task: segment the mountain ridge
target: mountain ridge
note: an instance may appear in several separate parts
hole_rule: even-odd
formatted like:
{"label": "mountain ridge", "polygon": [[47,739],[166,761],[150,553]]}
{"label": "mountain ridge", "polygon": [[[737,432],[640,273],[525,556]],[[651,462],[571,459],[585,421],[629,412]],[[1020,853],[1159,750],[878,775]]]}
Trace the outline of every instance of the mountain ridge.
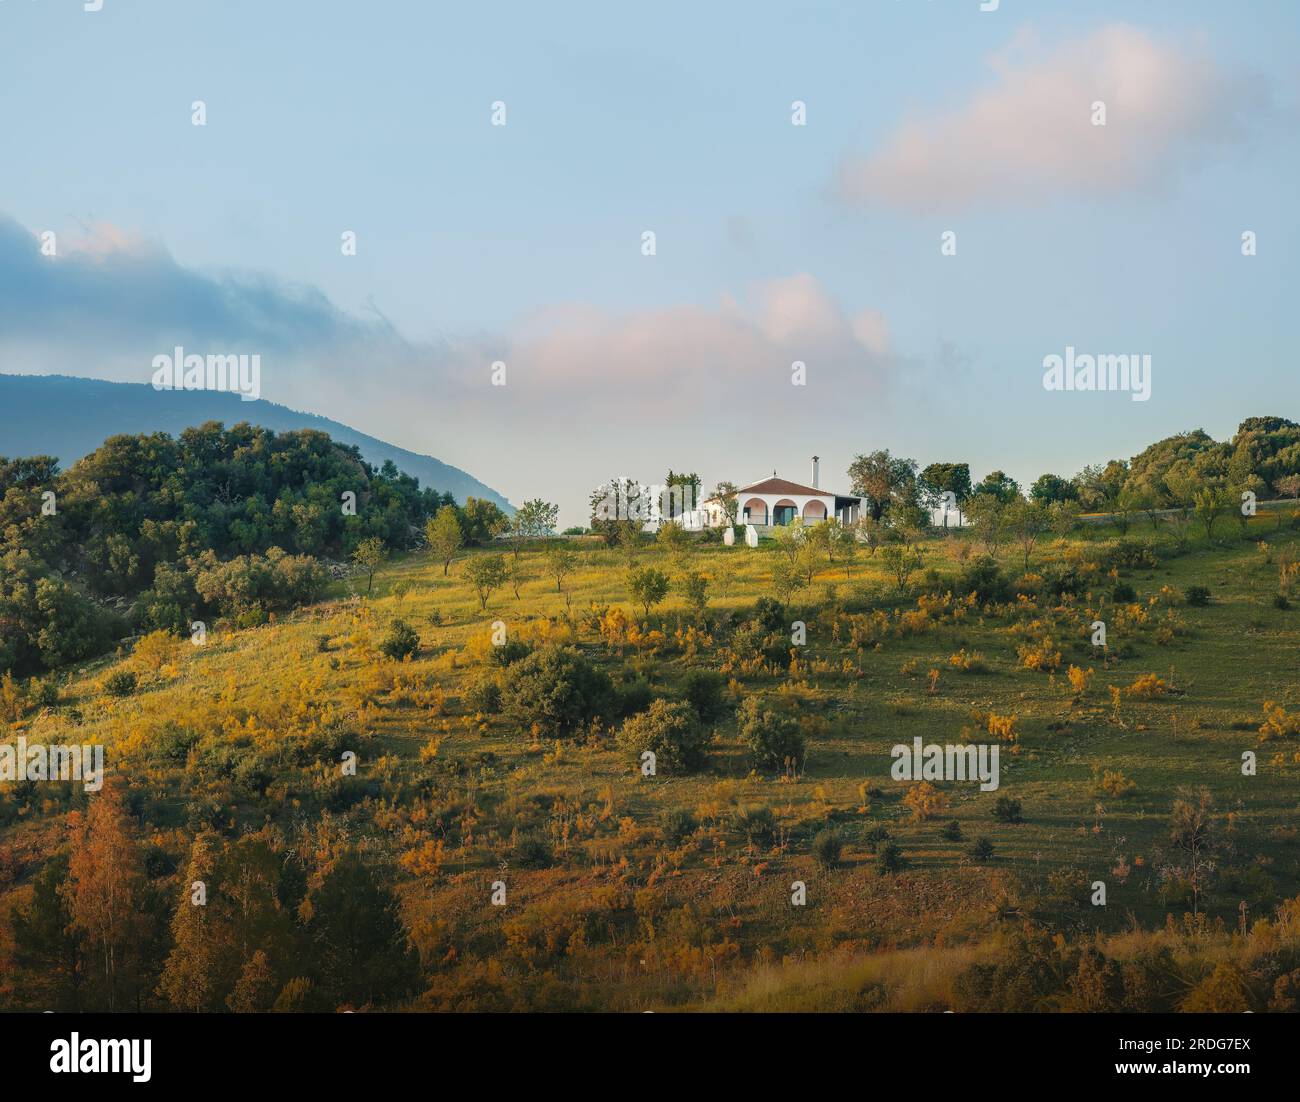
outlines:
{"label": "mountain ridge", "polygon": [[233,394],[205,391],[158,391],[148,384],[114,382],[67,375],[0,374],[0,456],[54,455],[64,470],[114,435],[163,431],[175,436],[182,430],[209,421],[221,421],[228,427],[244,421],[278,432],[312,429],[325,432],[338,442],[358,446],[364,459],[378,468],[390,458],[400,470],[419,479],[421,486],[451,493],[462,506],[467,497],[486,499],[513,514],[514,508],[505,496],[465,471],[433,457],[396,446],[322,415],[301,411],[262,399],[248,402]]}

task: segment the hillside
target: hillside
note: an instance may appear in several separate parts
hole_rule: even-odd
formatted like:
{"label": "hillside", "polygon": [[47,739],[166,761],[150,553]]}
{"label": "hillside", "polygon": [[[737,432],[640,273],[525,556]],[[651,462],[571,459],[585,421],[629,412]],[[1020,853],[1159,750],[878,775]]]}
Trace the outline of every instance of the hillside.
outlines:
{"label": "hillside", "polygon": [[0,409],[4,417],[0,456],[54,455],[65,469],[80,457],[96,449],[109,435],[163,432],[176,436],[185,428],[215,420],[230,426],[243,421],[278,432],[310,428],[327,433],[336,441],[358,447],[364,459],[379,468],[389,459],[403,472],[417,478],[422,486],[450,494],[462,504],[469,496],[490,501],[512,514],[513,508],[504,496],[462,470],[432,457],[408,451],[324,417],[297,411],[263,400],[244,402],[237,395],[199,391],[156,391],[148,384],[115,383],[67,376],[0,375]]}
{"label": "hillside", "polygon": [[[772,599],[781,547],[568,544],[576,558],[556,576],[557,545],[522,549],[517,594],[507,580],[476,594],[485,551],[463,553],[448,573],[421,551],[386,564],[366,600],[364,579],[339,581],[328,600],[250,628],[218,623],[203,646],[160,634],[68,673],[55,703],[16,709],[11,730],[36,744],[69,737],[105,745],[110,770],[130,788],[98,826],[130,859],[142,946],[112,983],[135,987],[144,1006],[215,1010],[385,1005],[409,1009],[537,1010],[698,1008],[903,1010],[1292,1009],[1300,987],[1300,875],[1295,811],[1300,800],[1300,616],[1278,592],[1293,589],[1300,514],[1271,509],[1241,529],[1172,543],[1163,522],[1119,540],[1090,526],[1034,550],[1026,571],[1020,548],[980,547],[973,532],[928,535],[918,546],[922,568],[899,582],[883,549],[805,561],[811,583]],[[1,1006],[97,1006],[106,980],[61,972],[55,903],[68,811],[87,806],[79,786],[54,784],[2,796],[0,916],[17,904],[27,926],[0,935]],[[913,742],[1000,744],[1000,788],[894,780],[890,749]],[[706,734],[697,760],[677,764],[663,710],[688,699]],[[557,644],[590,667],[566,696],[535,691]],[[359,923],[372,934],[365,974],[338,968],[330,937]],[[627,591],[628,568],[662,570],[673,588],[647,615]],[[209,883],[208,927],[194,928],[187,884]],[[638,749],[660,735],[658,775],[642,776]],[[240,884],[253,880],[261,910],[245,916]],[[706,578],[705,601],[685,599],[694,574]],[[1195,857],[1180,846],[1198,806]],[[1108,623],[1107,646],[1090,642],[1094,619]],[[806,644],[790,646],[794,621],[806,625]]]}

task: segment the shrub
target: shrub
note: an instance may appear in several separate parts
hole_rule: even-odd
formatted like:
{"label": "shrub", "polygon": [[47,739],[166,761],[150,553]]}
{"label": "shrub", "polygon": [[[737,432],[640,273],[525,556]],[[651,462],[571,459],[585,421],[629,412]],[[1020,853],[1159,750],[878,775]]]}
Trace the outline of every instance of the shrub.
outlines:
{"label": "shrub", "polygon": [[1136,589],[1130,583],[1120,582],[1115,585],[1112,591],[1112,599],[1115,603],[1119,604],[1134,603],[1137,599]]}
{"label": "shrub", "polygon": [[981,836],[968,848],[967,853],[973,859],[980,862],[987,861],[993,854],[994,848],[991,842],[987,837]]}
{"label": "shrub", "polygon": [[661,819],[663,834],[670,843],[677,845],[693,834],[697,828],[697,824],[692,814],[684,808],[676,808],[665,812]]}
{"label": "shrub", "polygon": [[159,730],[154,738],[152,750],[155,757],[166,762],[183,765],[186,761],[190,750],[200,739],[200,733],[171,722],[167,722]]}
{"label": "shrub", "polygon": [[959,596],[967,596],[973,593],[980,604],[1009,599],[1010,586],[994,557],[984,555],[968,563],[958,575],[954,589]]}
{"label": "shrub", "polygon": [[501,708],[501,689],[496,679],[490,675],[484,674],[471,683],[465,693],[464,702],[467,710],[487,714],[497,714]]}
{"label": "shrub", "polygon": [[1006,796],[1000,796],[996,801],[994,809],[994,817],[1001,822],[1014,824],[1023,822],[1021,802]]}
{"label": "shrub", "polygon": [[897,843],[889,842],[880,848],[877,858],[876,867],[879,873],[886,875],[894,874],[903,870],[909,864]]}
{"label": "shrub", "polygon": [[655,698],[653,689],[647,680],[643,677],[637,677],[625,683],[618,691],[619,707],[619,714],[625,718],[644,711],[650,707]]}
{"label": "shrub", "polygon": [[510,859],[511,864],[528,869],[537,869],[549,867],[553,860],[553,852],[549,843],[541,834],[529,833],[518,837],[512,847]]}
{"label": "shrub", "polygon": [[726,707],[723,698],[725,683],[723,676],[715,671],[696,669],[687,674],[683,684],[686,701],[695,711],[701,722],[708,723],[714,721],[722,715]]}
{"label": "shrub", "polygon": [[960,823],[956,820],[952,820],[945,824],[940,831],[940,836],[947,841],[958,842],[962,841],[964,837]]}
{"label": "shrub", "polygon": [[1291,608],[1291,604],[1288,598],[1285,594],[1279,593],[1274,598],[1273,603],[1274,607],[1279,610],[1286,611]]}
{"label": "shrub", "polygon": [[393,620],[379,648],[382,653],[392,659],[401,660],[407,657],[413,657],[419,652],[420,642],[418,633],[401,618]]}
{"label": "shrub", "polygon": [[775,819],[771,810],[767,808],[748,809],[742,808],[737,811],[733,818],[733,827],[742,834],[751,846],[770,842],[775,835]]}
{"label": "shrub", "polygon": [[813,840],[813,853],[818,863],[825,868],[831,868],[838,864],[843,850],[843,838],[837,830],[828,829],[820,832]]}
{"label": "shrub", "polygon": [[529,655],[532,649],[527,643],[516,639],[510,639],[498,645],[494,644],[488,652],[488,659],[492,664],[502,667],[507,667]]}
{"label": "shrub", "polygon": [[119,670],[109,675],[104,682],[104,689],[109,695],[119,698],[128,697],[136,691],[137,685],[137,675],[134,671]]}
{"label": "shrub", "polygon": [[764,632],[771,632],[780,630],[785,622],[785,607],[773,598],[763,596],[756,601],[751,618]]}
{"label": "shrub", "polygon": [[613,701],[613,688],[608,676],[588,663],[575,648],[549,645],[534,652],[509,668],[509,682],[504,698],[504,712],[524,727],[535,729],[538,734],[548,737],[572,735],[581,727],[608,713]]}
{"label": "shrub", "polygon": [[1148,673],[1138,677],[1126,691],[1131,696],[1147,699],[1154,699],[1165,695],[1168,690],[1167,684],[1154,673]]}
{"label": "shrub", "polygon": [[618,737],[619,746],[632,753],[638,762],[643,752],[650,751],[655,755],[656,769],[671,773],[697,770],[704,764],[709,735],[700,725],[695,714],[686,703],[660,699],[654,701],[648,710],[627,720]]}
{"label": "shrub", "polygon": [[757,697],[752,696],[745,699],[738,711],[739,734],[749,752],[752,764],[758,769],[781,770],[791,766],[801,770],[805,756],[805,741],[795,720],[765,707]]}
{"label": "shrub", "polygon": [[1204,607],[1210,603],[1210,591],[1206,587],[1198,585],[1188,586],[1185,592],[1185,598],[1188,605],[1196,607]]}

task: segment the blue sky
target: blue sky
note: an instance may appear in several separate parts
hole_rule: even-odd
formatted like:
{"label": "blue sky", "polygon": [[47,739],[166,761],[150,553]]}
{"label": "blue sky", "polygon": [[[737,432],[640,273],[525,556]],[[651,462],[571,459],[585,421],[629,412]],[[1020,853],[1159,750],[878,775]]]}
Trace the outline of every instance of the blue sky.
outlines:
{"label": "blue sky", "polygon": [[[772,470],[801,479],[815,450],[833,487],[855,453],[880,446],[927,461],[969,460],[977,478],[996,465],[1023,479],[1135,453],[1159,436],[1197,426],[1223,438],[1248,414],[1297,414],[1295,347],[1300,6],[1293,3],[1049,3],[907,0],[846,4],[655,4],[635,13],[607,4],[269,3],[107,0],[99,13],[65,0],[0,0],[0,220],[0,297],[0,369],[147,381],[151,354],[188,341],[200,351],[263,350],[264,394],[462,466],[510,496],[559,500],[566,522],[579,521],[588,486],[615,472],[654,480],[669,466],[742,482]],[[1152,354],[1153,398],[1044,392],[1042,358],[1065,349]],[[58,234],[52,277],[36,273],[20,232]],[[506,360],[508,386],[489,387],[489,363]],[[1107,127],[1088,124],[1092,99],[1107,101]],[[808,363],[808,387],[788,384],[794,358]],[[1241,231],[1258,233],[1258,256],[1241,256]],[[341,231],[358,233],[357,256],[340,255]],[[957,232],[957,256],[940,256],[940,233]],[[807,126],[790,126],[791,101],[807,103]],[[195,99],[207,102],[207,126],[189,124]],[[495,100],[506,102],[507,126],[489,125]],[[656,256],[641,255],[642,231],[656,232]]]}

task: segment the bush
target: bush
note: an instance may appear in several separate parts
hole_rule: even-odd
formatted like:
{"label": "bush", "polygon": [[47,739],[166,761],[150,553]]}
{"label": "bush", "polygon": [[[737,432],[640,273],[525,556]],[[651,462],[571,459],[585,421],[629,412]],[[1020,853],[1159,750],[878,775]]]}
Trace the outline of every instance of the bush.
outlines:
{"label": "bush", "polygon": [[498,645],[493,644],[488,653],[488,660],[493,664],[500,667],[507,667],[526,657],[531,653],[532,649],[528,644],[520,640],[510,639]]}
{"label": "bush", "polygon": [[1115,585],[1112,591],[1112,600],[1118,604],[1135,602],[1137,599],[1136,591],[1132,585],[1128,583],[1120,582]]}
{"label": "bush", "polygon": [[774,836],[776,826],[773,814],[769,808],[746,809],[742,808],[736,812],[733,818],[733,827],[741,833],[749,844],[754,845],[769,843]]}
{"label": "bush", "polygon": [[598,717],[608,715],[614,702],[613,686],[608,676],[588,663],[575,648],[549,645],[534,652],[509,668],[509,682],[504,697],[504,713],[526,729],[534,729],[543,737],[569,736]]}
{"label": "bush", "polygon": [[694,712],[686,703],[654,700],[648,711],[626,720],[618,737],[620,747],[632,753],[638,763],[643,752],[650,751],[655,755],[656,769],[671,773],[695,771],[705,763],[709,733],[700,725]]}
{"label": "bush", "polygon": [[394,619],[379,648],[382,653],[388,657],[399,661],[407,657],[413,657],[419,652],[420,642],[418,633],[402,619]]}
{"label": "bush", "polygon": [[981,836],[970,846],[967,852],[970,857],[975,860],[981,862],[989,860],[994,852],[994,848],[991,842],[987,837]]}
{"label": "bush", "polygon": [[549,867],[553,861],[553,852],[549,843],[541,834],[531,833],[517,837],[511,851],[510,863],[526,869],[537,869]]}
{"label": "bush", "polygon": [[654,691],[649,682],[643,677],[635,677],[618,689],[618,707],[620,716],[626,718],[647,710],[655,699]]}
{"label": "bush", "polygon": [[956,820],[952,820],[944,825],[940,832],[941,837],[946,841],[961,842],[964,838],[960,823]]}
{"label": "bush", "polygon": [[677,808],[666,812],[662,818],[662,829],[665,837],[670,843],[677,845],[693,834],[697,828],[697,824],[692,814],[684,808]]}
{"label": "bush", "polygon": [[884,875],[896,874],[906,868],[908,863],[897,843],[889,842],[880,848],[877,858],[876,867],[878,872]]}
{"label": "bush", "polygon": [[1273,604],[1276,609],[1286,611],[1291,608],[1291,603],[1285,594],[1279,593],[1274,598]]}
{"label": "bush", "polygon": [[831,829],[821,831],[813,840],[813,853],[818,863],[825,868],[831,868],[838,864],[843,850],[843,838],[838,831]]}
{"label": "bush", "polygon": [[693,708],[701,722],[708,723],[714,721],[722,715],[726,707],[723,698],[725,680],[722,675],[714,671],[697,669],[688,673],[684,681],[684,693],[687,703]]}
{"label": "bush", "polygon": [[173,722],[166,722],[155,735],[152,747],[153,755],[162,761],[180,765],[184,764],[192,747],[200,740],[200,733],[191,729],[184,728]]}
{"label": "bush", "polygon": [[756,601],[751,618],[764,632],[771,632],[780,630],[785,622],[785,609],[781,603],[772,598],[764,596]]}
{"label": "bush", "polygon": [[465,693],[464,702],[467,709],[471,711],[486,714],[497,714],[501,708],[501,690],[496,678],[485,674],[471,683]]}
{"label": "bush", "polygon": [[114,697],[121,698],[131,696],[137,689],[137,676],[134,671],[119,670],[109,675],[106,679],[104,685],[105,692]]}
{"label": "bush", "polygon": [[980,603],[987,603],[1006,600],[1010,597],[1010,584],[1004,576],[996,560],[990,556],[981,556],[965,566],[956,579],[954,591],[959,597],[974,594]]}
{"label": "bush", "polygon": [[749,751],[751,762],[756,769],[782,770],[792,765],[796,769],[801,769],[805,758],[805,741],[796,721],[791,718],[764,707],[759,698],[751,696],[745,699],[737,713],[740,737]]}
{"label": "bush", "polygon": [[994,815],[998,821],[1006,823],[1023,823],[1022,812],[1022,807],[1019,801],[1006,796],[999,796],[995,804]]}
{"label": "bush", "polygon": [[1204,607],[1210,603],[1210,592],[1207,587],[1197,585],[1187,587],[1185,591],[1185,598],[1188,605],[1198,607]]}

